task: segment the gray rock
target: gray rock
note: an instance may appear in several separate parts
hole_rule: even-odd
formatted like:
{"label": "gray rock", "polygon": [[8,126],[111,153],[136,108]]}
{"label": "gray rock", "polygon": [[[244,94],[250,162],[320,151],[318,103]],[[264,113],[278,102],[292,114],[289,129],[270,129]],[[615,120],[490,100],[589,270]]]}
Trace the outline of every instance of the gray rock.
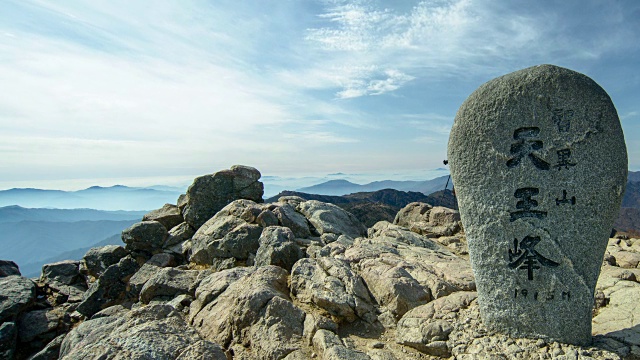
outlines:
{"label": "gray rock", "polygon": [[319,329],[323,329],[328,330],[334,333],[338,331],[338,325],[331,319],[324,316],[319,315],[307,314],[305,318],[303,336],[311,343],[313,338],[315,334]]}
{"label": "gray rock", "polygon": [[289,228],[277,226],[272,226],[264,229],[259,239],[260,246],[256,254],[254,262],[255,266],[274,265],[279,266],[290,271],[296,261],[303,257],[303,253],[299,247],[295,242],[294,234]]}
{"label": "gray rock", "polygon": [[170,305],[179,311],[183,311],[184,309],[188,310],[190,305],[193,301],[194,299],[192,295],[186,294],[182,294],[178,295],[166,304]]}
{"label": "gray rock", "polygon": [[[54,311],[45,309],[43,310],[35,310],[27,312],[21,315],[18,320],[18,338],[21,343],[27,343],[31,342],[38,337],[41,337],[57,329],[60,318]],[[54,338],[57,334],[54,333],[50,335],[45,343]]]}
{"label": "gray rock", "polygon": [[167,238],[163,247],[167,248],[172,246],[183,242],[191,238],[195,234],[195,230],[186,222],[182,222],[169,230],[169,237]]}
{"label": "gray rock", "polygon": [[275,295],[265,307],[264,314],[256,324],[251,327],[249,334],[252,349],[258,359],[270,360],[271,359],[281,359],[301,347],[300,341],[303,334],[303,326],[305,318],[305,312],[294,305],[289,301]]}
{"label": "gray rock", "polygon": [[17,325],[13,322],[5,322],[0,324],[0,358],[5,359],[13,359],[16,348],[17,334]]}
{"label": "gray rock", "polygon": [[[236,344],[251,344],[250,328],[259,323],[265,314],[265,310],[275,296],[288,300],[288,293],[287,282],[288,272],[280,267],[272,266],[264,266],[259,268],[241,269],[236,268],[212,274],[204,280],[196,291],[196,299],[191,305],[191,310],[189,316],[191,325],[199,332],[202,337],[219,344],[224,344],[229,348]],[[300,323],[300,335],[302,332],[302,323]]]}
{"label": "gray rock", "polygon": [[0,260],[0,277],[4,277],[12,275],[21,275],[18,265],[15,262],[7,260]]}
{"label": "gray rock", "polygon": [[31,356],[28,360],[58,360],[59,356],[60,347],[66,335],[67,334],[63,334],[58,336],[52,340],[41,350],[35,354]]}
{"label": "gray rock", "polygon": [[[381,301],[384,293],[401,291],[392,287],[396,280],[387,278],[385,274],[378,271],[385,268],[394,269],[404,269],[410,276],[418,282],[425,292],[430,293],[430,298],[436,299],[450,294],[457,291],[470,291],[475,290],[475,283],[470,265],[468,261],[453,254],[427,238],[407,231],[392,234],[399,237],[380,236],[369,239],[361,239],[344,253],[343,258],[350,263],[352,267],[369,279],[367,283],[382,281],[385,284],[377,284]],[[393,314],[397,314],[405,306],[411,307],[417,304],[415,296],[419,294],[418,290],[412,286],[402,288],[402,292],[407,291],[398,303],[384,301]],[[408,240],[403,236],[410,233],[423,239]],[[408,285],[414,283],[408,278],[398,280]],[[415,241],[419,246],[408,245]]]}
{"label": "gray rock", "polygon": [[21,312],[31,305],[35,299],[36,295],[36,285],[29,279],[15,275],[12,275],[0,278],[0,322],[9,321],[17,316]]}
{"label": "gray rock", "polygon": [[[596,315],[592,320],[594,335],[604,335],[630,345],[640,346],[640,304],[638,300],[640,297],[640,283],[633,281],[621,279],[635,278],[635,274],[628,270],[617,268],[605,267],[599,279],[596,287],[603,295],[606,300],[606,306],[598,309]],[[640,275],[640,269],[635,271]]]}
{"label": "gray rock", "polygon": [[127,283],[133,274],[138,270],[138,266],[135,260],[131,256],[126,256],[116,264],[109,266],[105,272],[100,276],[96,282],[92,283],[88,290],[84,294],[82,302],[78,306],[77,311],[87,317],[90,317],[101,310],[125,300],[126,296]]}
{"label": "gray rock", "polygon": [[41,281],[47,283],[57,283],[67,285],[72,285],[80,282],[84,282],[80,275],[79,268],[80,262],[72,260],[66,260],[58,262],[43,265],[42,270]]}
{"label": "gray rock", "polygon": [[223,348],[219,345],[206,340],[201,340],[190,346],[181,353],[175,360],[227,360],[227,357]]}
{"label": "gray rock", "polygon": [[518,71],[490,81],[471,94],[458,111],[449,139],[448,156],[479,294],[478,299],[483,319],[489,327],[515,336],[543,337],[574,344],[588,344],[591,340],[591,317],[594,289],[613,222],[617,215],[627,176],[627,157],[623,134],[615,108],[606,92],[588,77],[570,70],[550,65],[541,65]]}
{"label": "gray rock", "polygon": [[201,281],[195,292],[195,300],[190,304],[189,322],[192,323],[197,314],[207,305],[223,293],[231,284],[255,271],[255,268],[238,267],[213,273]]}
{"label": "gray rock", "polygon": [[130,310],[121,305],[114,305],[109,307],[108,307],[98,312],[91,317],[91,319],[97,319],[97,318],[113,316],[118,316],[126,314],[126,313]]}
{"label": "gray rock", "polygon": [[117,263],[121,259],[127,255],[127,251],[122,246],[116,245],[107,245],[107,246],[91,248],[84,256],[80,264],[80,271],[95,278],[97,278],[110,266]]}
{"label": "gray rock", "polygon": [[284,203],[281,205],[276,207],[273,211],[278,221],[282,226],[290,228],[293,232],[296,237],[302,238],[306,238],[311,236],[311,231],[308,224],[307,219],[301,214],[297,212],[295,207],[288,203]]}
{"label": "gray rock", "polygon": [[347,235],[355,238],[366,234],[366,227],[354,216],[346,211],[335,205],[314,200],[309,200],[299,204],[297,210],[304,215],[320,234],[330,233],[338,235]]}
{"label": "gray rock", "polygon": [[224,207],[233,201],[239,199],[246,199],[258,202],[262,202],[263,189],[263,184],[257,180],[262,176],[258,170],[250,167],[235,165],[229,170],[222,170],[211,175],[207,175],[196,178],[187,191],[186,204],[183,210],[183,214],[185,221],[191,225],[194,229],[198,229],[213,216]]}
{"label": "gray rock", "polygon": [[330,331],[322,329],[317,331],[313,338],[313,345],[317,352],[321,355],[323,360],[370,360],[371,358],[367,354],[347,348],[342,343],[337,335]]}
{"label": "gray rock", "polygon": [[161,223],[167,230],[169,230],[178,225],[184,221],[182,214],[179,208],[175,205],[169,204],[165,204],[162,208],[152,211],[144,215],[142,219],[144,221],[157,221]]}
{"label": "gray rock", "polygon": [[424,353],[435,356],[449,356],[449,350],[446,343],[453,328],[452,322],[446,320],[449,312],[456,312],[467,307],[478,295],[474,292],[458,292],[448,296],[438,299],[430,303],[415,308],[406,313],[398,323],[396,341],[401,344],[415,348]]}
{"label": "gray rock", "polygon": [[133,225],[122,232],[122,241],[127,244],[125,249],[132,251],[140,251],[151,254],[155,253],[161,250],[168,235],[167,229],[160,223],[156,221],[143,221]]}
{"label": "gray rock", "polygon": [[379,305],[386,307],[397,321],[408,311],[413,308],[426,303],[432,300],[431,294],[429,288],[420,284],[406,269],[402,267],[402,263],[387,262],[384,257],[380,258],[363,260],[360,265],[361,270],[360,273],[367,285],[371,293]]}
{"label": "gray rock", "polygon": [[168,305],[150,305],[133,310],[122,316],[114,316],[88,320],[82,323],[71,331],[64,339],[60,349],[60,358],[66,360],[87,359],[92,358],[145,360],[149,359],[166,360],[176,359],[189,349],[196,351],[193,347],[202,340],[194,330],[186,325],[180,314],[172,307]]}
{"label": "gray rock", "polygon": [[171,255],[164,253],[153,255],[139,270],[138,269],[128,281],[128,295],[130,298],[137,299],[148,280],[158,273],[163,268],[176,265]]}
{"label": "gray rock", "polygon": [[193,296],[196,288],[199,283],[197,280],[199,271],[195,270],[182,270],[170,268],[164,268],[159,271],[146,282],[140,293],[140,301],[145,304],[150,302],[154,297],[165,297],[172,298],[180,294],[189,294]]}
{"label": "gray rock", "polygon": [[236,200],[226,206],[199,228],[193,237],[190,260],[198,264],[212,264],[214,258],[233,258],[241,260],[247,259],[251,253],[255,253],[259,246],[259,239],[263,229],[258,225],[249,223],[244,219],[251,219],[254,212],[259,214],[261,210],[256,203],[250,200]]}
{"label": "gray rock", "polygon": [[450,236],[455,234],[461,230],[460,216],[458,211],[438,206],[434,207],[425,203],[415,202],[407,205],[398,212],[394,220],[394,224],[405,227],[414,232],[425,236],[429,238],[436,238],[444,236]]}
{"label": "gray rock", "polygon": [[353,322],[359,317],[369,322],[375,321],[375,307],[367,289],[361,277],[354,273],[347,262],[335,258],[322,257],[315,259],[301,259],[294,266],[291,272],[291,291],[300,302],[313,304],[342,320]]}
{"label": "gray rock", "polygon": [[278,217],[272,211],[268,210],[264,210],[257,216],[256,221],[256,223],[262,227],[274,226],[278,225]]}

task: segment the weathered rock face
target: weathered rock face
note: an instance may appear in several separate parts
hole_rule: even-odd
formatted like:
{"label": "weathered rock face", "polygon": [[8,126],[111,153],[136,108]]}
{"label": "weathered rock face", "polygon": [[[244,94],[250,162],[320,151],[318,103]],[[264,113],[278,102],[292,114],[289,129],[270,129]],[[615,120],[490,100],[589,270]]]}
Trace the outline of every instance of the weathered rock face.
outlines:
{"label": "weathered rock face", "polygon": [[196,178],[191,186],[187,190],[186,204],[183,210],[183,214],[185,221],[191,225],[195,230],[201,226],[221,209],[234,200],[239,199],[248,199],[259,203],[263,201],[262,197],[264,190],[263,184],[258,181],[261,176],[259,171],[251,167],[236,165],[229,170],[225,170],[217,172],[211,175],[207,175]]}
{"label": "weathered rock face", "polygon": [[451,209],[439,206],[434,207],[426,203],[412,202],[398,212],[394,220],[394,224],[406,227],[412,231],[430,238],[438,238],[444,236],[449,236],[453,235],[461,230],[460,217],[458,211]]}
{"label": "weathered rock face", "polygon": [[152,254],[161,250],[168,235],[168,231],[160,222],[154,221],[141,221],[122,231],[122,241],[127,244],[126,249],[130,251],[141,252],[144,254]]}
{"label": "weathered rock face", "polygon": [[231,348],[235,344],[250,345],[256,349],[254,358],[262,359],[281,358],[299,347],[296,342],[302,335],[304,319],[304,312],[296,307],[288,301],[287,272],[281,268],[274,266],[265,266],[257,268],[236,268],[215,273],[204,279],[196,292],[196,300],[191,304],[190,315],[190,322],[204,338]]}
{"label": "weathered rock face", "polygon": [[[187,327],[180,314],[172,307],[168,305],[150,305],[128,312],[124,315],[103,317],[86,321],[71,331],[63,341],[60,351],[60,358],[65,360],[95,358],[108,359],[176,359],[184,352],[195,351],[194,346],[200,347],[204,344],[195,345],[203,341],[193,329]],[[210,342],[207,346],[215,350],[211,353],[212,359],[221,360],[227,358],[222,356],[222,348]]]}
{"label": "weathered rock face", "polygon": [[515,72],[493,80],[483,85],[464,102],[458,112],[450,135],[448,155],[479,294],[478,299],[484,320],[490,327],[513,335],[549,338],[577,344],[585,344],[591,342],[591,314],[594,290],[611,225],[617,215],[627,176],[627,158],[623,135],[616,111],[607,93],[588,77],[570,70],[549,65],[541,65]]}
{"label": "weathered rock face", "polygon": [[171,204],[165,204],[162,208],[152,211],[144,215],[142,221],[157,221],[161,223],[167,230],[170,230],[184,221],[182,214],[178,206]]}
{"label": "weathered rock face", "polygon": [[134,273],[138,270],[138,264],[129,256],[123,258],[117,263],[110,266],[107,269],[89,288],[84,294],[82,302],[78,306],[77,311],[85,316],[89,317],[101,310],[118,302],[122,302],[126,297],[125,291],[129,280]]}
{"label": "weathered rock face", "polygon": [[82,281],[79,270],[80,261],[65,260],[58,262],[44,265],[42,269],[42,275],[41,277],[42,281],[50,283],[55,282],[67,285],[71,285]]}
{"label": "weathered rock face", "polygon": [[347,235],[355,238],[366,234],[366,229],[358,219],[351,214],[335,205],[314,200],[309,200],[299,204],[297,208],[299,212],[303,214],[321,235],[324,234]]}
{"label": "weathered rock face", "polygon": [[13,359],[14,356],[17,338],[17,325],[13,322],[5,322],[0,325],[0,357],[4,359]]}
{"label": "weathered rock face", "polygon": [[303,253],[293,240],[295,240],[293,232],[289,228],[277,226],[272,226],[264,229],[259,239],[260,246],[256,254],[255,263],[256,266],[271,265],[277,265],[290,271],[296,261],[303,257]]}
{"label": "weathered rock face", "polygon": [[15,275],[0,278],[0,322],[11,320],[35,300],[36,292],[36,285],[29,279]]}
{"label": "weathered rock face", "polygon": [[214,258],[234,258],[243,260],[248,258],[250,253],[255,253],[259,246],[259,239],[263,228],[249,222],[263,211],[255,202],[248,200],[236,200],[226,206],[199,228],[192,238],[191,261],[201,264],[211,264]]}
{"label": "weathered rock face", "polygon": [[6,260],[0,260],[0,277],[4,277],[12,275],[21,275],[18,265],[15,262]]}
{"label": "weathered rock face", "polygon": [[354,273],[347,262],[329,257],[324,257],[316,259],[301,259],[294,266],[291,273],[291,291],[299,301],[316,305],[341,320],[352,322],[359,318],[371,322],[375,321],[375,310],[373,302],[361,277]]}
{"label": "weathered rock face", "polygon": [[127,251],[122,246],[114,245],[107,245],[107,246],[92,248],[85,254],[80,264],[80,272],[91,276],[97,278],[110,266],[117,263],[119,260],[127,255]]}

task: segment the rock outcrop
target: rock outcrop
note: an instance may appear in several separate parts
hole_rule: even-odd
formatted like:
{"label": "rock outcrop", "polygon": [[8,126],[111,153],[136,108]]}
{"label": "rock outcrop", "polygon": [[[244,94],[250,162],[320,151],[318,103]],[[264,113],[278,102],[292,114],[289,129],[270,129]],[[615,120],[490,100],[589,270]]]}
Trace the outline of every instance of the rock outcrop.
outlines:
{"label": "rock outcrop", "polygon": [[597,359],[636,359],[640,354],[640,315],[636,299],[640,296],[640,271],[633,259],[640,251],[638,239],[611,239],[597,289],[593,346],[583,347],[533,339],[513,339],[487,329],[480,318],[474,276],[464,250],[467,245],[455,211],[418,203],[410,204],[397,215],[397,225],[382,220],[367,230],[346,211],[320,202],[285,196],[272,204],[239,197],[231,199],[197,228],[184,221],[168,230],[158,217],[150,216],[136,228],[125,231],[128,244],[90,249],[81,261],[68,261],[45,265],[42,276],[34,281],[20,276],[9,262],[0,262],[12,274],[0,278],[0,358],[7,359],[229,359],[399,359],[482,359],[486,358]]}

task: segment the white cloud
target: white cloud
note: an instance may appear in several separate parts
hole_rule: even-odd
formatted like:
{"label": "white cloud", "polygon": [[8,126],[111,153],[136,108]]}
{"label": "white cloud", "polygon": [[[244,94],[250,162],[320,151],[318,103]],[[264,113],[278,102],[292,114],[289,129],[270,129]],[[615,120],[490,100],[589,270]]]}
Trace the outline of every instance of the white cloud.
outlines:
{"label": "white cloud", "polygon": [[352,138],[347,137],[334,134],[334,133],[318,131],[319,132],[309,131],[294,133],[285,133],[281,136],[286,139],[293,140],[297,143],[308,143],[316,145],[320,145],[336,143],[355,143],[360,141],[358,139]]}
{"label": "white cloud", "polygon": [[619,116],[620,118],[620,120],[625,121],[632,118],[638,117],[639,114],[640,116],[640,112],[636,111],[631,111]]}

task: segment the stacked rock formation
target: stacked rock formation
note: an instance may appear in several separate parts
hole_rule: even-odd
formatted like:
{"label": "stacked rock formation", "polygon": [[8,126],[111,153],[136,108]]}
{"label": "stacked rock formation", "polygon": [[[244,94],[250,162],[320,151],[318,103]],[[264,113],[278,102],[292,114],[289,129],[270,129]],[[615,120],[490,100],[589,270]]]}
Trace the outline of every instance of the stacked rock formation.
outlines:
{"label": "stacked rock formation", "polygon": [[[327,203],[286,196],[273,203],[261,203],[261,199],[227,184],[244,184],[241,189],[260,189],[258,170],[237,166],[222,173],[233,174],[223,187],[212,186],[205,190],[191,191],[176,204],[151,212],[141,222],[123,231],[123,245],[90,249],[81,261],[68,261],[44,266],[41,278],[34,281],[20,276],[16,264],[0,261],[0,358],[7,359],[254,359],[472,359],[499,358],[630,359],[640,355],[640,316],[619,319],[621,314],[638,312],[636,304],[627,297],[640,295],[638,260],[640,239],[611,239],[598,288],[598,304],[594,319],[594,344],[584,347],[534,339],[510,338],[487,329],[480,320],[474,279],[466,253],[466,242],[457,211],[413,202],[399,212],[393,224],[384,220],[367,229],[348,212]],[[225,199],[229,200],[199,225],[187,220],[188,207],[206,199]]]}

